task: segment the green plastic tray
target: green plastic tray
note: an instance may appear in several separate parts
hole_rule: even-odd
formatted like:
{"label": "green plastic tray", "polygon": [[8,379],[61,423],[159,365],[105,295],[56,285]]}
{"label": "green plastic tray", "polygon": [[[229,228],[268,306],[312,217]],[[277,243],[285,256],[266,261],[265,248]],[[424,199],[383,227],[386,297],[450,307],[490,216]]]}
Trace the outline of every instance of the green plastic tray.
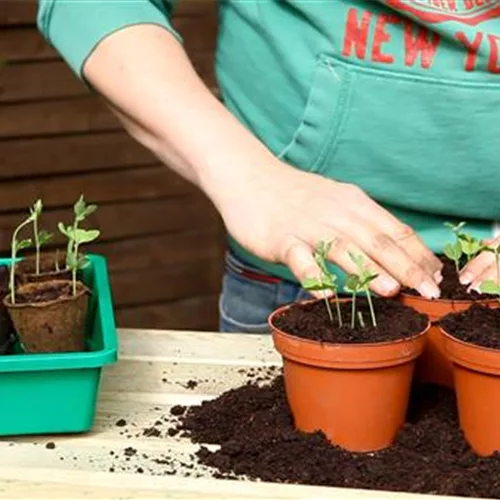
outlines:
{"label": "green plastic tray", "polygon": [[[68,433],[78,433],[90,430],[94,421],[102,367],[117,361],[117,335],[114,318],[110,287],[105,259],[97,255],[89,255],[90,265],[82,271],[82,281],[93,290],[90,302],[86,332],[87,351],[78,353],[34,354],[22,353],[22,346],[17,346],[15,354],[0,356],[0,436],[12,435]],[[10,259],[0,259],[0,265],[10,265]]]}

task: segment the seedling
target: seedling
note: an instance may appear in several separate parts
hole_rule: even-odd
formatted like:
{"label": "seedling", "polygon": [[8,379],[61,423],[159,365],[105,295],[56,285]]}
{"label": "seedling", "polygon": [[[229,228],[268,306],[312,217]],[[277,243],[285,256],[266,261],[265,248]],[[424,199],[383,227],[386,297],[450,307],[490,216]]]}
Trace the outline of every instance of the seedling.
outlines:
{"label": "seedling", "polygon": [[31,239],[18,240],[18,236],[21,230],[28,225],[33,223],[35,216],[31,210],[28,218],[27,218],[17,226],[13,233],[11,244],[11,261],[9,282],[10,298],[12,304],[15,304],[15,264],[18,252],[26,248],[30,247],[32,243]]}
{"label": "seedling", "polygon": [[495,245],[489,245],[484,248],[485,251],[493,253],[495,257],[496,271],[496,280],[486,280],[481,283],[480,288],[480,292],[493,295],[497,295],[500,301],[500,242]]}
{"label": "seedling", "polygon": [[331,248],[331,242],[326,242],[320,241],[317,245],[314,252],[314,258],[320,270],[320,276],[316,278],[309,277],[304,279],[301,286],[308,291],[325,291],[324,298],[325,303],[330,320],[333,324],[334,320],[329,299],[326,293],[327,291],[331,291],[335,298],[337,316],[339,327],[343,327],[343,324],[340,307],[338,299],[337,286],[337,276],[329,271],[327,264],[328,254]]}
{"label": "seedling", "polygon": [[71,251],[67,255],[67,267],[72,273],[72,287],[73,295],[76,296],[77,271],[85,267],[88,263],[87,257],[79,255],[79,249],[80,245],[93,241],[98,238],[100,234],[100,230],[93,230],[75,229],[74,226],[69,226],[65,227],[61,222],[58,226],[59,231],[67,237],[69,242],[68,247]]}
{"label": "seedling", "polygon": [[[74,213],[74,218],[71,230],[76,232],[78,229],[80,223],[84,221],[87,217],[97,210],[97,205],[87,205],[84,199],[83,195],[81,195],[74,205],[73,209]],[[74,239],[68,237],[67,250],[67,257],[66,264],[69,269],[70,266],[69,259],[71,259],[72,247],[74,243]],[[68,234],[62,233],[66,235]]]}
{"label": "seedling", "polygon": [[43,208],[43,204],[41,199],[38,199],[30,210],[31,215],[33,224],[33,233],[35,245],[36,252],[35,263],[35,271],[36,275],[40,275],[40,255],[41,247],[45,244],[52,239],[53,235],[45,230],[38,230],[38,224]]}
{"label": "seedling", "polygon": [[[362,255],[356,255],[349,253],[351,259],[358,269],[358,273],[353,273],[348,275],[345,287],[346,291],[352,294],[351,327],[351,329],[354,329],[356,316],[356,296],[359,292],[364,291],[367,297],[373,327],[377,327],[377,323],[375,313],[369,288],[370,284],[378,275],[371,272],[364,264],[364,259]],[[361,315],[360,320],[361,327],[364,327],[364,322]]]}
{"label": "seedling", "polygon": [[468,263],[486,248],[482,241],[470,235],[462,230],[466,223],[465,222],[461,222],[455,225],[451,223],[445,223],[446,226],[451,229],[456,239],[454,243],[445,245],[444,250],[445,255],[454,262],[458,274],[460,271],[460,262],[464,254]]}

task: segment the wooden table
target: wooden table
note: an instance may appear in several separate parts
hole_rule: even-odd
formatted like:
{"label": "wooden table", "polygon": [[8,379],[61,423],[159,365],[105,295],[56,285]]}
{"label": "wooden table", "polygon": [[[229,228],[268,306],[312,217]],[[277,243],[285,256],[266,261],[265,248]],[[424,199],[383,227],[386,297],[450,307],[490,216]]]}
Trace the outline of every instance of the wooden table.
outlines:
{"label": "wooden table", "polygon": [[[247,368],[280,365],[280,359],[274,350],[269,336],[134,330],[121,330],[121,361],[105,370],[94,430],[84,435],[29,437],[0,440],[0,498],[188,498],[213,499],[227,498],[312,499],[335,498],[350,500],[379,499],[418,500],[429,496],[306,486],[284,485],[258,482],[211,479],[207,469],[197,464],[192,454],[199,448],[184,437],[168,437],[167,430],[175,424],[167,421],[161,426],[162,436],[146,436],[142,431],[169,414],[170,409],[174,404],[190,405],[215,396],[248,380]],[[200,382],[194,389],[188,388],[187,382],[194,379]],[[175,465],[161,465],[153,461],[166,459]],[[165,469],[179,469],[175,475],[165,475]],[[115,425],[122,418],[128,424],[123,427]]]}

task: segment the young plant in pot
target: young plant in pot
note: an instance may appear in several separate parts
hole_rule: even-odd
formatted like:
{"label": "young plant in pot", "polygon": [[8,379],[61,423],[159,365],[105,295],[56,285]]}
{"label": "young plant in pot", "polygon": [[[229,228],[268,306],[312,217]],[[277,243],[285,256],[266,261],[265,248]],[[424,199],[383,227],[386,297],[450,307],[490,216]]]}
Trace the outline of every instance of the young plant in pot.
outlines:
{"label": "young plant in pot", "polygon": [[496,305],[496,301],[484,294],[468,290],[468,286],[460,284],[459,273],[464,266],[485,249],[484,243],[464,231],[465,222],[454,225],[449,223],[445,224],[451,231],[454,237],[454,241],[444,246],[444,255],[440,256],[443,263],[443,280],[440,285],[441,291],[441,298],[432,300],[422,297],[412,290],[405,290],[400,294],[400,299],[403,303],[428,316],[431,322],[426,346],[422,355],[417,362],[416,375],[423,382],[434,383],[452,388],[454,384],[452,365],[445,351],[443,338],[438,325],[438,321],[449,313],[462,311],[467,309],[473,304],[478,302],[490,305]]}
{"label": "young plant in pot", "polygon": [[99,231],[79,229],[77,223],[78,215],[75,213],[75,221],[72,226],[65,227],[60,224],[69,241],[68,247],[67,262],[72,278],[71,280],[53,280],[29,283],[16,286],[15,281],[16,257],[19,250],[31,244],[30,240],[18,241],[18,235],[25,226],[33,222],[33,213],[18,226],[14,232],[12,240],[12,261],[10,275],[10,293],[4,300],[4,304],[8,311],[20,340],[26,351],[30,353],[53,352],[76,352],[85,350],[85,329],[90,290],[81,282],[77,280],[77,272],[87,261],[79,254],[80,245],[93,241],[99,236]]}
{"label": "young plant in pot", "polygon": [[[320,269],[320,276],[304,280],[303,286],[310,291],[333,293],[333,298],[325,297],[321,300],[311,300],[281,307],[271,314],[269,321],[273,334],[274,345],[283,358],[284,376],[287,397],[297,429],[307,432],[322,431],[332,443],[351,451],[364,452],[379,450],[391,445],[405,419],[415,361],[422,351],[429,323],[428,318],[398,301],[372,298],[368,286],[376,276],[367,269],[361,256],[350,256],[358,271],[348,277],[346,291],[352,294],[352,298],[338,298],[336,276],[330,273],[326,265],[329,244],[320,243],[316,248],[315,257]],[[336,318],[332,312],[332,304],[336,310]],[[357,296],[361,291],[365,296]]]}
{"label": "young plant in pot", "polygon": [[[476,303],[466,310],[449,314],[440,321],[440,325],[446,352],[453,365],[460,425],[468,442],[478,455],[487,456],[500,451],[500,428],[498,424],[500,420],[500,309],[487,304]],[[480,287],[482,292],[496,297],[496,302],[500,302],[500,245],[496,244],[486,249],[495,254],[496,270],[496,280],[485,280]]]}

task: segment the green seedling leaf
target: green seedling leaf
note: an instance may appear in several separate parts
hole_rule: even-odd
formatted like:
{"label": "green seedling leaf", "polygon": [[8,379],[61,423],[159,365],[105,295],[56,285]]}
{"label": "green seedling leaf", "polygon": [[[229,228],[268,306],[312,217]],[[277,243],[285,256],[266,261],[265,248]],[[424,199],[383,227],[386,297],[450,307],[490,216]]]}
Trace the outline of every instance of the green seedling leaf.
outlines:
{"label": "green seedling leaf", "polygon": [[364,275],[362,280],[360,280],[360,288],[363,289],[367,289],[372,281],[374,281],[378,276],[378,274],[367,274],[365,277]]}
{"label": "green seedling leaf", "polygon": [[77,201],[74,206],[74,210],[75,218],[77,222],[81,222],[90,215],[98,209],[97,205],[87,205],[82,194]]}
{"label": "green seedling leaf", "polygon": [[360,289],[360,281],[358,276],[353,274],[347,276],[346,283],[345,282],[344,290],[349,293],[357,293]]}
{"label": "green seedling leaf", "polygon": [[38,199],[30,209],[30,213],[33,218],[37,218],[41,215],[43,208],[43,204],[41,199]]}
{"label": "green seedling leaf", "polygon": [[72,230],[72,237],[78,245],[88,243],[93,241],[98,238],[100,234],[100,230],[91,230],[77,229]]}
{"label": "green seedling leaf", "polygon": [[484,280],[480,285],[480,291],[483,293],[495,295],[500,295],[500,286],[493,280]]}
{"label": "green seedling leaf", "polygon": [[461,242],[457,241],[454,243],[449,243],[445,245],[444,250],[445,255],[451,260],[457,262],[459,262],[462,255],[462,247]]}
{"label": "green seedling leaf", "polygon": [[301,284],[304,289],[310,291],[320,291],[325,289],[325,286],[321,279],[317,278],[305,278],[302,282]]}
{"label": "green seedling leaf", "polygon": [[32,245],[32,240],[30,239],[25,239],[23,240],[17,241],[15,245],[16,251],[19,251],[28,248]]}
{"label": "green seedling leaf", "polygon": [[38,237],[40,245],[43,245],[47,243],[53,238],[53,234],[47,231],[43,230],[41,230],[38,235]]}
{"label": "green seedling leaf", "polygon": [[460,233],[463,228],[466,224],[466,223],[462,221],[457,224],[454,224],[446,221],[444,225],[449,228],[453,232],[456,234]]}
{"label": "green seedling leaf", "polygon": [[57,226],[59,231],[64,235],[69,238],[70,238],[71,233],[72,231],[72,227],[70,226],[63,226],[65,225],[61,222],[59,222]]}

